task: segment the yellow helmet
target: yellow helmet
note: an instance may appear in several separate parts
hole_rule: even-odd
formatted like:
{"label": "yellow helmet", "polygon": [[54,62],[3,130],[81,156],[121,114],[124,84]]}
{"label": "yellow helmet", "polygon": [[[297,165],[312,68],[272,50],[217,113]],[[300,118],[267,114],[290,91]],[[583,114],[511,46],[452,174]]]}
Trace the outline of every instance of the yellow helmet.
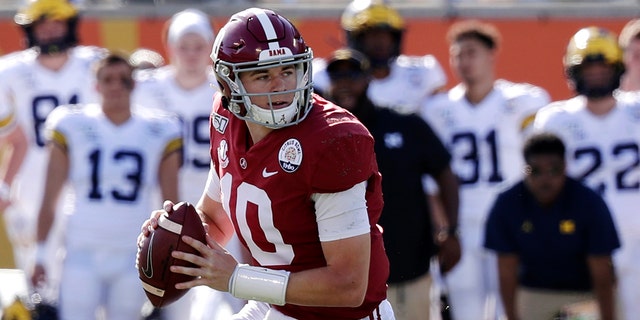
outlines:
{"label": "yellow helmet", "polygon": [[[353,0],[347,7],[343,13],[341,20],[341,24],[345,34],[348,46],[365,54],[371,62],[371,65],[374,69],[382,66],[387,66],[389,62],[400,54],[404,29],[405,27],[404,21],[399,12],[384,3],[380,0]],[[390,32],[393,37],[393,44],[389,52],[381,55],[379,52],[371,52],[364,46],[363,39],[367,31],[379,28],[384,29]]]}
{"label": "yellow helmet", "polygon": [[[38,49],[42,54],[54,54],[66,51],[70,47],[75,46],[78,42],[77,30],[78,16],[78,9],[67,0],[30,0],[28,5],[20,9],[14,17],[15,23],[22,27],[27,39],[26,43],[29,48],[34,47]],[[50,39],[44,43],[37,39],[33,31],[36,22],[44,18],[67,22],[67,34],[61,38],[55,39]]]}
{"label": "yellow helmet", "polygon": [[[566,76],[571,81],[574,88],[577,93],[589,97],[601,97],[611,94],[620,85],[620,78],[624,72],[623,54],[615,34],[609,30],[599,27],[592,26],[583,28],[574,34],[569,43],[563,60]],[[582,76],[582,65],[591,62],[602,62],[610,66],[615,70],[611,80],[606,86],[594,86],[585,82]]]}
{"label": "yellow helmet", "polygon": [[613,64],[622,63],[622,51],[618,44],[616,35],[606,29],[597,27],[591,26],[579,30],[571,39],[568,45],[563,62],[565,67],[569,67],[581,65],[584,61],[602,61],[608,64]]}
{"label": "yellow helmet", "polygon": [[14,17],[14,21],[19,25],[23,26],[32,24],[34,22],[46,17],[55,20],[68,20],[77,16],[78,12],[75,6],[74,6],[66,0],[31,0],[27,6],[20,9]]}
{"label": "yellow helmet", "polygon": [[358,33],[364,30],[375,27],[385,27],[393,30],[400,31],[404,29],[405,25],[404,21],[399,12],[387,5],[379,1],[361,0],[354,0],[345,10],[341,18],[341,25],[344,30],[348,32]]}

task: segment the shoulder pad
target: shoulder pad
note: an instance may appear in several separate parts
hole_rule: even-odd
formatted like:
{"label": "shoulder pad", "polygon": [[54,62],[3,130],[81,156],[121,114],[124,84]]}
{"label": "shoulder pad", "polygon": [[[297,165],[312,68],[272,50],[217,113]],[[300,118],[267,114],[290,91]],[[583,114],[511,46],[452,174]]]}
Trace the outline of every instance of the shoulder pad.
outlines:
{"label": "shoulder pad", "polygon": [[405,67],[429,67],[437,64],[437,61],[433,55],[415,56],[401,55],[396,58],[396,62],[398,66]]}
{"label": "shoulder pad", "polygon": [[105,57],[108,53],[108,49],[95,46],[77,46],[72,49],[72,54],[77,57],[82,59],[93,60],[98,60]]}
{"label": "shoulder pad", "polygon": [[526,83],[516,83],[501,79],[496,81],[495,88],[499,90],[506,100],[507,100],[516,106],[517,108],[518,104],[529,105],[537,105],[541,107],[550,103],[550,97],[547,91],[541,87]]}
{"label": "shoulder pad", "polygon": [[10,53],[0,57],[0,70],[9,69],[17,65],[31,61],[35,60],[37,57],[37,52],[32,49],[27,49],[19,51]]}

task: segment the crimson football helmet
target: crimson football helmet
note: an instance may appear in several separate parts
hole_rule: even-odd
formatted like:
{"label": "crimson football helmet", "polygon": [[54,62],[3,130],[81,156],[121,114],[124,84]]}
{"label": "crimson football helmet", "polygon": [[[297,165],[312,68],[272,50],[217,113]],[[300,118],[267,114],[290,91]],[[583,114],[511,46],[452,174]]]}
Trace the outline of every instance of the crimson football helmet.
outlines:
{"label": "crimson football helmet", "polygon": [[[573,84],[577,93],[590,97],[602,97],[610,94],[619,87],[621,77],[624,72],[623,55],[621,48],[619,47],[616,35],[607,29],[593,26],[581,29],[573,35],[567,47],[566,53],[563,59],[563,63],[567,77]],[[590,86],[586,84],[582,76],[582,68],[585,63],[601,62],[611,66],[614,70],[614,74],[606,86]]]}
{"label": "crimson football helmet", "polygon": [[[214,43],[211,57],[213,61],[215,74],[223,95],[222,100],[223,106],[239,118],[273,128],[280,128],[298,123],[304,119],[310,110],[312,90],[311,70],[312,50],[306,44],[299,32],[291,22],[279,14],[267,9],[251,8],[233,15],[219,33]],[[267,69],[280,66],[291,66],[295,66],[297,85],[295,89],[286,91],[259,93],[247,93],[239,77],[240,73]],[[271,103],[278,95],[294,93],[293,103],[283,108],[275,108]],[[251,102],[253,96],[268,96],[270,109],[261,108]]]}
{"label": "crimson football helmet", "polygon": [[[66,0],[30,0],[26,6],[18,10],[14,17],[14,21],[22,28],[26,35],[28,48],[35,47],[39,49],[42,54],[49,54],[61,52],[67,49],[74,46],[78,43],[77,29],[78,17],[78,12],[75,6]],[[68,27],[66,35],[58,39],[50,40],[45,43],[38,41],[34,35],[33,29],[36,24],[43,19],[49,19],[61,21],[66,21]]]}

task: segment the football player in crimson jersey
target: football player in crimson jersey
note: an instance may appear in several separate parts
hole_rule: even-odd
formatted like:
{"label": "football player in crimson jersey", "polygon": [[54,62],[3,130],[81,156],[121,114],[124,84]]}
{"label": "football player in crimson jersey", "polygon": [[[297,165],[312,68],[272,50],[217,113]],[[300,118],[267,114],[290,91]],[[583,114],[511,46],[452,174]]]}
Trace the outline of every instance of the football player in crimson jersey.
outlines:
{"label": "football player in crimson jersey", "polygon": [[[214,33],[207,15],[197,9],[188,9],[175,14],[166,22],[164,42],[170,63],[166,66],[156,69],[136,73],[137,83],[134,98],[136,104],[145,107],[160,108],[177,114],[182,121],[184,138],[184,161],[180,171],[180,199],[196,204],[207,181],[210,162],[209,118],[213,93],[217,92],[216,80],[211,64],[210,54],[214,38]],[[243,307],[244,301],[204,286],[200,286],[189,291],[186,298],[181,299],[161,310],[168,319],[188,319],[192,320],[216,318],[225,319]],[[239,241],[235,236],[226,248],[241,261],[247,261],[243,257]]]}
{"label": "football player in crimson jersey", "polygon": [[[16,247],[18,266],[26,271],[32,269],[35,247],[34,239],[38,203],[42,196],[46,166],[46,154],[44,150],[44,124],[48,114],[58,105],[93,102],[97,101],[91,65],[106,54],[104,49],[78,45],[77,29],[79,17],[78,9],[66,0],[39,0],[31,1],[17,12],[14,19],[24,32],[28,49],[8,54],[0,59],[0,105],[7,106],[15,110],[15,119],[24,128],[28,143],[27,154],[17,172],[15,181],[11,186],[11,204],[6,211],[7,219],[13,231],[13,240]],[[58,241],[52,241],[51,256],[47,259],[53,269],[60,263],[55,254],[60,245],[63,231],[61,222],[56,228]],[[59,211],[62,212],[63,201],[61,201]]]}
{"label": "football player in crimson jersey", "polygon": [[[97,310],[103,306],[107,319],[138,319],[146,297],[143,290],[132,290],[140,284],[138,272],[131,265],[136,257],[135,243],[140,224],[147,218],[152,205],[151,196],[155,188],[159,188],[165,199],[178,199],[178,171],[181,160],[182,136],[178,119],[160,111],[131,111],[130,98],[134,85],[133,68],[125,57],[110,54],[96,65],[97,90],[102,96],[101,103],[59,106],[51,113],[46,122],[47,151],[48,157],[46,183],[38,218],[37,240],[42,243],[48,240],[56,216],[55,209],[65,183],[71,186],[74,196],[66,228],[64,246],[66,250],[60,287],[59,311],[62,319],[94,319]],[[43,268],[42,254],[38,252],[32,280],[34,285],[47,280],[48,271]]]}
{"label": "football player in crimson jersey", "polygon": [[[223,291],[228,291],[237,297],[252,300],[233,319],[395,319],[390,305],[386,300],[386,283],[389,267],[377,221],[383,206],[379,173],[375,157],[373,137],[353,115],[312,93],[310,67],[312,52],[291,22],[270,10],[251,8],[233,15],[217,36],[211,57],[222,93],[215,97],[211,119],[211,150],[212,164],[206,189],[196,207],[207,224],[210,237],[205,245],[185,236],[185,241],[198,250],[202,256],[173,252],[174,257],[193,262],[198,268],[172,267],[172,271],[197,276],[196,280],[176,285],[181,289],[204,285]],[[252,257],[251,266],[240,264],[222,247],[235,230]],[[143,226],[141,237],[148,235],[148,228],[157,226],[158,210]],[[171,202],[166,202],[163,210],[170,210]]]}
{"label": "football player in crimson jersey", "polygon": [[621,309],[617,312],[618,319],[631,320],[640,315],[640,264],[638,260],[640,249],[640,221],[636,208],[640,199],[640,98],[637,93],[620,94],[618,89],[621,77],[624,73],[623,55],[614,33],[603,28],[591,26],[579,30],[570,40],[563,60],[566,75],[570,86],[578,96],[570,99],[551,103],[536,114],[534,129],[555,133],[561,137],[567,148],[567,174],[581,181],[599,193],[605,200],[611,211],[621,242],[621,249],[614,253],[613,259],[617,279],[617,296]]}
{"label": "football player in crimson jersey", "polygon": [[[367,92],[370,99],[378,106],[389,107],[403,113],[417,112],[424,99],[443,89],[446,83],[446,76],[440,64],[433,55],[412,56],[401,53],[405,26],[404,20],[398,11],[386,4],[381,0],[354,0],[345,9],[341,18],[341,26],[347,41],[347,46],[364,53],[371,62],[371,72],[372,78]],[[329,89],[330,80],[326,71],[327,59],[315,58],[313,64],[314,87],[321,95]]]}
{"label": "football player in crimson jersey", "polygon": [[525,137],[530,132],[535,112],[549,102],[549,96],[544,89],[525,83],[516,83],[496,78],[495,70],[500,42],[500,33],[493,25],[473,20],[467,20],[451,25],[448,35],[451,66],[461,82],[446,93],[440,94],[425,102],[422,110],[424,119],[429,123],[452,154],[452,168],[459,178],[460,188],[459,226],[462,251],[462,260],[444,277],[451,305],[451,311],[454,319],[497,319],[502,312],[498,302],[497,264],[495,254],[483,248],[484,224],[492,202],[502,189],[520,179],[523,165],[521,150]]}

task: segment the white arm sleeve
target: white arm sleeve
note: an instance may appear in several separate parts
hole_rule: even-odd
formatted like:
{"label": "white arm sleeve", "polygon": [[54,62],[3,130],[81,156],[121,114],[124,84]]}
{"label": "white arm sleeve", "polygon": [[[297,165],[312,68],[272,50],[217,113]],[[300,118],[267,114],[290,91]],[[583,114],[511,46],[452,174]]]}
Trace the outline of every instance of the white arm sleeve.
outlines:
{"label": "white arm sleeve", "polygon": [[221,196],[221,192],[220,179],[217,173],[214,163],[211,160],[210,167],[208,177],[205,188],[207,195],[212,199],[218,202],[222,202]]}
{"label": "white arm sleeve", "polygon": [[318,226],[320,240],[324,242],[348,238],[364,234],[370,232],[370,227],[365,195],[366,193],[366,181],[357,184],[345,191],[334,193],[314,193],[311,199],[315,201],[316,219]]}

